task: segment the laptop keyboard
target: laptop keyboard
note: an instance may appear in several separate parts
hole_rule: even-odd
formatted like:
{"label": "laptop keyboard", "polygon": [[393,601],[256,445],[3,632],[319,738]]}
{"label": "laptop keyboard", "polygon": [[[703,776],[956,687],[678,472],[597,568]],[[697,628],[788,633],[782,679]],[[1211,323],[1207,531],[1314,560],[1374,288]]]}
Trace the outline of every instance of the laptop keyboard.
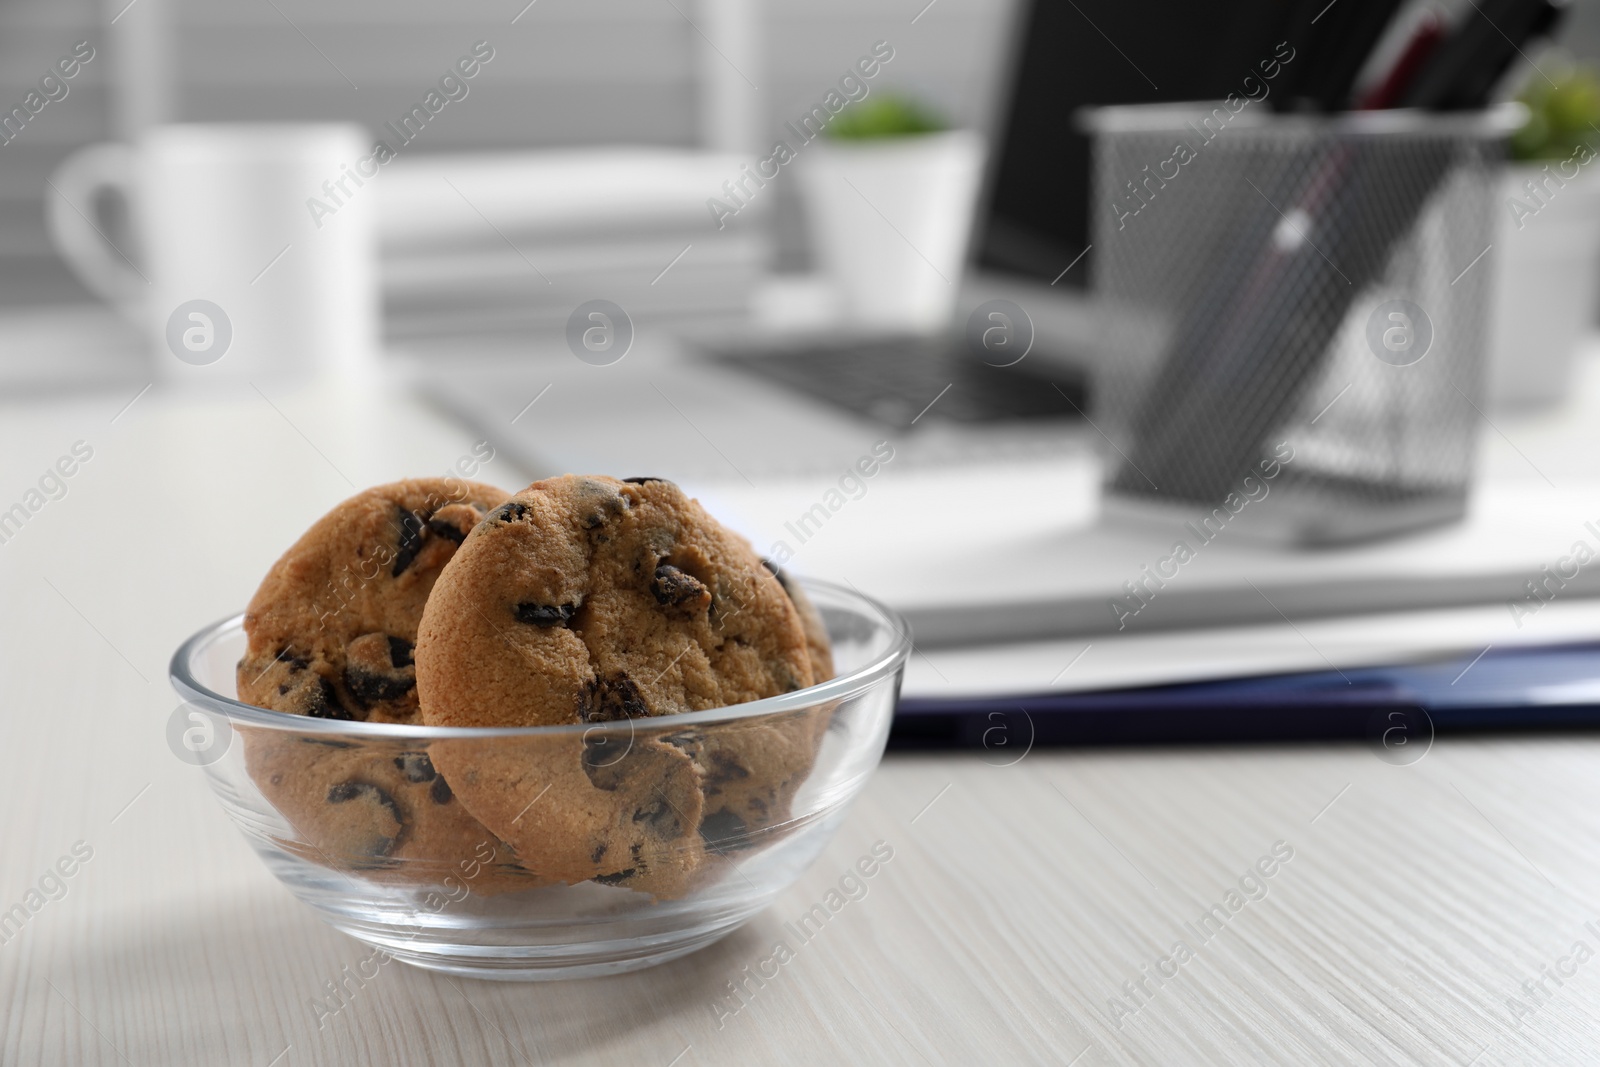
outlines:
{"label": "laptop keyboard", "polygon": [[708,352],[712,362],[801,392],[813,398],[890,427],[903,428],[931,421],[969,425],[1048,420],[1081,420],[1087,401],[1084,373],[1052,361],[1025,359],[1010,367],[994,367],[978,359],[957,342],[937,338],[899,337],[867,340],[812,342],[804,345],[734,350],[725,347]]}

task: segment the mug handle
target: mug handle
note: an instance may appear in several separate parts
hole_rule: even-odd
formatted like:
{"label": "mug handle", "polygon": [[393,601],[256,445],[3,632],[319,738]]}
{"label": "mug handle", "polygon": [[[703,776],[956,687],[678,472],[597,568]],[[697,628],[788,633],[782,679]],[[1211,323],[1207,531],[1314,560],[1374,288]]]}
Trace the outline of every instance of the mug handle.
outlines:
{"label": "mug handle", "polygon": [[149,285],[147,277],[108,239],[91,218],[98,195],[106,189],[120,193],[131,206],[134,148],[122,143],[108,142],[87,146],[67,156],[49,178],[47,221],[53,244],[74,273],[92,291],[114,305],[135,322],[141,320],[142,295]]}

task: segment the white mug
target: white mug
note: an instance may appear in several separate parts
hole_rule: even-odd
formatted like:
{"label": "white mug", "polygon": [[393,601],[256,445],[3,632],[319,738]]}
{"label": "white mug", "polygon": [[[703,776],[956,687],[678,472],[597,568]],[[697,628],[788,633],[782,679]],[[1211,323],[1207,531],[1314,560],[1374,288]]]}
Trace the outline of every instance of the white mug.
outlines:
{"label": "white mug", "polygon": [[[156,375],[169,380],[305,380],[327,372],[359,377],[375,352],[378,315],[372,192],[349,179],[349,169],[368,153],[367,136],[359,126],[343,124],[181,124],[154,127],[132,146],[114,143],[89,146],[64,160],[45,189],[51,233],[61,254],[89,288],[120,308],[147,336]],[[129,205],[134,248],[114,246],[95,219],[97,198],[105,191],[119,192]],[[328,203],[330,185],[341,208],[333,215],[312,206]]]}

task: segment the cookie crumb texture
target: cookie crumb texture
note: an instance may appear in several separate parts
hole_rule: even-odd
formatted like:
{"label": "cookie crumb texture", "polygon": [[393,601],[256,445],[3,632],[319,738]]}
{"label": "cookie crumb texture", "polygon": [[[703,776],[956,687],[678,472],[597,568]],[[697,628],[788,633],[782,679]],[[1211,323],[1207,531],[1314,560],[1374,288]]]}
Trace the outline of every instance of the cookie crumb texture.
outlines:
{"label": "cookie crumb texture", "polygon": [[436,746],[435,759],[470,812],[509,843],[529,869],[566,882],[590,879],[673,897],[689,891],[716,868],[718,855],[752,842],[756,832],[786,822],[793,794],[810,769],[828,717],[823,708],[753,724],[737,722],[674,730],[665,716],[762,699],[803,688],[831,674],[831,664],[819,661],[797,602],[742,538],[725,529],[669,481],[566,476],[536,483],[498,507],[469,535],[441,574],[424,611],[414,654],[422,721],[432,726],[529,726],[591,723],[592,729],[563,736]]}
{"label": "cookie crumb texture", "polygon": [[[405,723],[419,722],[413,653],[424,605],[442,569],[476,524],[509,496],[496,487],[451,479],[415,479],[375,487],[346,500],[312,526],[272,567],[247,608],[244,625],[249,645],[236,673],[239,699],[257,706],[318,718]],[[248,774],[293,828],[308,859],[382,880],[434,884],[471,873],[478,892],[497,892],[543,884],[516,863],[510,849],[463,808],[427,753],[384,740],[355,742],[284,731],[241,728]]]}

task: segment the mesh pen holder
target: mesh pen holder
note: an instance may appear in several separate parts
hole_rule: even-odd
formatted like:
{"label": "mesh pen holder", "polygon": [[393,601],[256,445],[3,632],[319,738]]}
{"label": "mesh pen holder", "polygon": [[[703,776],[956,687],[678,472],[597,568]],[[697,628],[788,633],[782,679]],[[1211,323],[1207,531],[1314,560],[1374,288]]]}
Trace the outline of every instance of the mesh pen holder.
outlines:
{"label": "mesh pen holder", "polygon": [[1111,107],[1083,113],[1094,139],[1093,290],[1101,314],[1098,425],[1107,438],[1107,510],[1181,516],[1212,515],[1247,533],[1293,544],[1334,544],[1385,535],[1458,519],[1465,511],[1472,470],[1486,334],[1496,166],[1521,108],[1450,114],[1386,111],[1327,116],[1279,116],[1259,107],[1194,104]]}

